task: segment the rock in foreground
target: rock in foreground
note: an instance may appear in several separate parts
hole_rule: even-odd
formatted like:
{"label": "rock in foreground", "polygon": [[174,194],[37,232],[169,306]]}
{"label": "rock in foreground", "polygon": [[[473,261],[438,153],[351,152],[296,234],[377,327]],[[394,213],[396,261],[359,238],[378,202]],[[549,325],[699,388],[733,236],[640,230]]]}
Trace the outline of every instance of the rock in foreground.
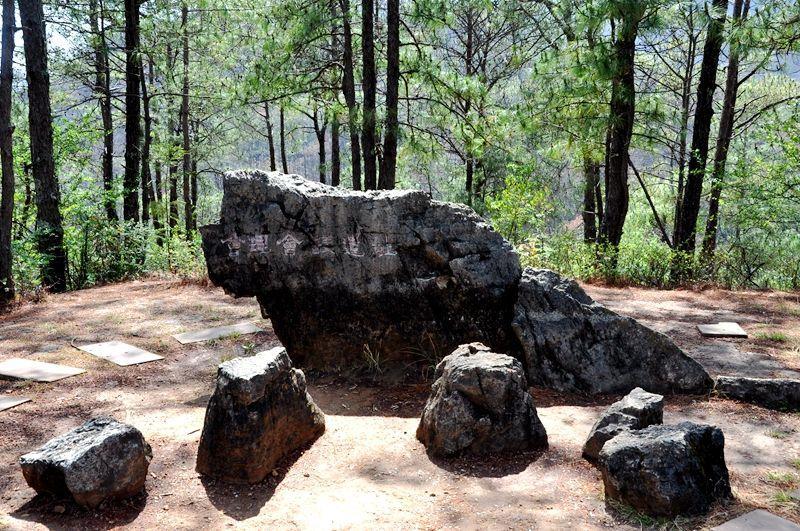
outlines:
{"label": "rock in foreground", "polygon": [[721,376],[717,378],[715,389],[722,396],[758,405],[770,409],[782,411],[800,411],[800,380],[788,379],[768,379]]}
{"label": "rock in foreground", "polygon": [[514,314],[513,328],[523,347],[529,382],[566,392],[607,393],[626,393],[638,387],[661,393],[689,393],[702,394],[711,391],[713,381],[699,363],[689,357],[667,337],[642,325],[630,318],[618,315],[592,300],[575,281],[564,279],[553,271],[528,269],[523,273]]}
{"label": "rock in foreground", "polygon": [[29,486],[38,492],[70,496],[79,504],[89,508],[97,507],[106,500],[123,499],[139,493],[144,487],[152,452],[139,430],[106,417],[99,417],[91,420],[77,428],[48,442],[36,451],[23,455],[20,459],[23,474]]}
{"label": "rock in foreground", "polygon": [[521,273],[517,254],[500,235],[468,207],[434,201],[421,191],[356,192],[312,182],[301,177],[254,171],[245,171],[226,174],[220,224],[202,227],[203,247],[211,280],[235,296],[257,296],[264,316],[271,318],[276,334],[299,366],[327,369],[350,369],[372,365],[406,367],[413,363],[424,365],[461,344],[479,340],[503,352],[513,349],[515,342],[510,325],[516,286]]}
{"label": "rock in foreground", "polygon": [[643,429],[651,425],[662,424],[663,420],[663,396],[647,392],[640,388],[636,388],[623,398],[610,406],[592,427],[590,434],[583,448],[583,457],[591,462],[596,462],[600,451],[605,443],[623,431]]}
{"label": "rock in foreground", "polygon": [[605,443],[599,455],[599,465],[604,481],[606,499],[621,502],[651,516],[663,516],[673,518],[680,515],[691,515],[705,513],[714,501],[731,497],[729,478],[724,456],[724,437],[721,430],[712,426],[684,422],[674,426],[656,425],[640,430],[621,433]]}
{"label": "rock in foreground", "polygon": [[277,347],[250,357],[238,358],[221,364],[218,371],[216,387],[208,405],[197,457],[197,472],[232,483],[255,483],[264,479],[281,460],[318,438],[324,431],[324,416],[307,392],[304,374],[291,366],[291,361],[284,347]]}
{"label": "rock in foreground", "polygon": [[547,448],[547,435],[538,417],[527,383],[522,366],[519,361],[507,355],[492,352],[480,342],[461,346],[441,361],[436,369],[434,383],[417,431],[417,437],[432,455],[451,456],[462,453],[485,454],[541,449]]}

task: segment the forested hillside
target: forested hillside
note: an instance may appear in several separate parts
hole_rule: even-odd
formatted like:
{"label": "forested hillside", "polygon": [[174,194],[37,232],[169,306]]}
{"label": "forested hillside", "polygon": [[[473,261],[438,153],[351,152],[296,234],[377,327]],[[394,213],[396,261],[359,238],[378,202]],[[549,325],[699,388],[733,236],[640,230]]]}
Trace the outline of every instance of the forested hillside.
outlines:
{"label": "forested hillside", "polygon": [[199,277],[206,273],[197,228],[218,218],[223,172],[246,167],[301,174],[309,179],[358,190],[420,188],[438,199],[469,204],[517,247],[525,263],[554,269],[578,278],[664,287],[712,284],[735,288],[800,289],[800,7],[795,0],[527,0],[521,1],[351,0],[80,0],[3,0],[0,100],[0,155],[2,159],[2,207],[0,213],[0,297],[4,304],[44,289],[64,291],[159,271]]}

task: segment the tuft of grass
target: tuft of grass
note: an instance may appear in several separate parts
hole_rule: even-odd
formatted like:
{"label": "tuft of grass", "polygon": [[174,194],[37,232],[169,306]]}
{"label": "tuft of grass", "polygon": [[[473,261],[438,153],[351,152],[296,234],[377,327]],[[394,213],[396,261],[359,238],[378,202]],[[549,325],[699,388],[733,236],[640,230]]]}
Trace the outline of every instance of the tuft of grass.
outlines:
{"label": "tuft of grass", "polygon": [[764,479],[769,483],[785,487],[793,487],[797,485],[797,478],[795,474],[791,472],[785,472],[770,470],[765,474]]}
{"label": "tuft of grass", "polygon": [[797,470],[800,470],[800,458],[795,458],[790,461],[791,466]]}
{"label": "tuft of grass", "polygon": [[674,528],[681,529],[683,527],[680,523],[680,519],[672,520],[665,518],[655,518],[640,512],[633,508],[625,504],[615,500],[607,500],[608,505],[624,520],[629,524],[642,529],[670,529]]}
{"label": "tuft of grass", "polygon": [[787,303],[783,303],[778,306],[778,310],[783,313],[787,315],[796,317],[800,317],[800,306],[795,305]]}
{"label": "tuft of grass", "polygon": [[756,339],[768,341],[779,342],[783,343],[788,341],[788,336],[784,332],[778,331],[766,331],[764,332],[760,332],[755,335]]}
{"label": "tuft of grass", "polygon": [[775,493],[772,497],[772,501],[774,505],[781,506],[790,505],[796,503],[796,500],[792,497],[791,493],[787,491],[782,490]]}
{"label": "tuft of grass", "polygon": [[781,440],[787,438],[790,434],[790,432],[783,431],[778,429],[773,429],[769,431],[768,430],[767,435],[770,437]]}

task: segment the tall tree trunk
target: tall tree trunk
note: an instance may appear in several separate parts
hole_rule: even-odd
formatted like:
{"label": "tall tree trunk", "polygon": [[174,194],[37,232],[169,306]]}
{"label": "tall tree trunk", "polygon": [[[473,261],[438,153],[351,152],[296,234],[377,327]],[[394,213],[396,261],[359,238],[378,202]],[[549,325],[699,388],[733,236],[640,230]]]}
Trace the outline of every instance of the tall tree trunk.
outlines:
{"label": "tall tree trunk", "polygon": [[[141,187],[142,209],[142,222],[148,222],[150,218],[150,203],[155,200],[153,190],[151,169],[150,166],[150,156],[152,141],[152,118],[150,110],[150,98],[143,67],[140,73],[143,110],[144,118],[144,140],[142,150]],[[159,225],[157,216],[153,216],[154,226],[157,230]]]}
{"label": "tall tree trunk", "polygon": [[13,128],[11,117],[13,70],[13,56],[15,44],[15,11],[14,0],[3,0],[2,13],[2,36],[0,40],[2,47],[2,53],[0,59],[0,166],[2,170],[2,198],[0,204],[0,307],[5,306],[15,298],[15,288],[13,279],[12,242],[12,222],[14,207],[15,180],[13,162]]}
{"label": "tall tree trunk", "polygon": [[341,0],[340,4],[342,11],[343,29],[343,59],[342,91],[348,110],[348,128],[350,139],[352,182],[353,190],[361,190],[362,186],[361,177],[361,149],[358,128],[358,109],[356,99],[354,73],[354,54],[352,40],[352,29],[350,19],[350,5],[349,0]]}
{"label": "tall tree trunk", "polygon": [[194,206],[191,200],[191,141],[189,123],[189,47],[188,24],[188,3],[184,0],[181,7],[182,41],[182,55],[183,77],[181,113],[182,145],[183,156],[182,163],[185,236],[189,240],[194,229]]}
{"label": "tall tree trunk", "polygon": [[286,148],[285,129],[285,111],[283,105],[281,105],[279,115],[279,123],[280,145],[280,151],[282,170],[283,174],[288,174],[288,165]]}
{"label": "tall tree trunk", "polygon": [[334,114],[331,125],[331,186],[340,186],[341,168],[340,141],[340,124],[338,115]]}
{"label": "tall tree trunk", "polygon": [[264,101],[264,108],[266,127],[266,131],[268,143],[269,152],[270,168],[271,171],[276,171],[276,159],[272,125],[270,115],[269,102]]}
{"label": "tall tree trunk", "polygon": [[326,184],[326,148],[325,141],[327,126],[327,122],[324,118],[320,120],[317,109],[314,109],[312,117],[313,128],[318,142],[318,151],[319,163],[318,167],[319,175],[319,183]]}
{"label": "tall tree trunk", "polygon": [[109,220],[114,221],[118,219],[115,199],[113,195],[113,178],[114,134],[112,108],[112,97],[110,85],[110,71],[105,24],[105,16],[102,1],[98,4],[98,0],[90,0],[89,7],[90,25],[93,36],[95,71],[95,83],[93,90],[98,96],[98,101],[102,120],[103,138],[102,174],[106,215]]}
{"label": "tall tree trunk", "polygon": [[140,15],[139,10],[140,0],[125,0],[125,29],[126,83],[125,108],[126,117],[125,138],[125,163],[123,201],[123,219],[127,221],[139,221],[139,209],[138,192],[140,180],[141,164],[141,147],[142,142],[140,78],[141,67],[140,42]]}
{"label": "tall tree trunk", "polygon": [[605,208],[600,230],[600,242],[610,245],[612,267],[616,267],[617,250],[621,240],[629,203],[628,172],[629,148],[633,130],[635,107],[634,65],[635,55],[635,45],[641,14],[634,12],[624,12],[622,16],[614,44],[614,53],[615,69],[613,77],[606,151],[605,194]]}
{"label": "tall tree trunk", "polygon": [[380,189],[394,189],[396,184],[397,149],[399,124],[398,115],[398,107],[400,72],[400,0],[387,0],[387,38],[386,103],[386,113],[382,163],[380,175]]}
{"label": "tall tree trunk", "polygon": [[687,31],[690,35],[689,45],[687,53],[687,61],[683,76],[681,95],[681,111],[680,128],[678,142],[679,146],[678,161],[678,182],[675,205],[673,235],[677,234],[681,223],[681,208],[685,182],[686,158],[691,97],[691,87],[694,74],[696,43],[694,32],[693,16],[690,12]]}
{"label": "tall tree trunk", "polygon": [[600,176],[600,164],[587,155],[583,158],[584,166],[584,193],[583,210],[582,214],[584,230],[584,241],[587,243],[594,243],[597,239],[597,212],[596,199]]}
{"label": "tall tree trunk", "polygon": [[[710,263],[713,259],[716,250],[719,209],[719,205],[730,143],[733,135],[733,131],[737,98],[738,94],[740,49],[733,43],[730,47],[725,91],[715,151],[708,215],[703,242],[703,258],[705,263]],[[733,24],[737,25],[748,15],[750,0],[735,0],[733,14]]]}
{"label": "tall tree trunk", "polygon": [[377,169],[376,164],[376,94],[377,84],[374,51],[374,0],[362,0],[362,80],[363,102],[362,133],[362,146],[364,162],[364,189],[371,190],[376,188]]}
{"label": "tall tree trunk", "polygon": [[727,0],[714,0],[705,43],[697,91],[696,111],[694,118],[692,141],[686,181],[681,203],[681,218],[674,238],[676,249],[683,252],[684,256],[676,255],[672,268],[672,279],[678,281],[685,275],[687,266],[686,260],[692,256],[695,249],[696,229],[708,153],[710,129],[713,113],[713,98],[716,87],[716,80],[719,58],[722,44]]}
{"label": "tall tree trunk", "polygon": [[47,64],[47,45],[42,0],[19,0],[20,18],[22,23],[28,85],[30,138],[33,180],[35,185],[37,246],[42,258],[41,272],[43,283],[53,291],[64,291],[67,286],[67,259],[63,243],[63,229],[60,209],[60,191],[54,165],[52,117],[50,99],[50,82]]}

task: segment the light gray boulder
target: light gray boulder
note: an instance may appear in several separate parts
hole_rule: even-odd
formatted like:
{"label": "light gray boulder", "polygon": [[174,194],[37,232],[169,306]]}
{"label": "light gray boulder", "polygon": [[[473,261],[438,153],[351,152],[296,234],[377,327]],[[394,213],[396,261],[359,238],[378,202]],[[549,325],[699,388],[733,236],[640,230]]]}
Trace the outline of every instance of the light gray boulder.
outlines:
{"label": "light gray boulder", "polygon": [[285,347],[276,347],[270,350],[248,357],[234,359],[219,365],[215,390],[208,404],[197,457],[196,470],[201,473],[227,482],[247,484],[262,481],[282,460],[316,440],[325,430],[324,415],[307,392],[306,381],[303,372],[293,368]]}
{"label": "light gray boulder", "polygon": [[415,365],[421,368],[464,342],[481,341],[505,353],[517,346],[510,324],[516,288],[521,272],[518,256],[511,246],[469,207],[431,200],[426,193],[411,190],[358,192],[312,182],[299,176],[253,171],[226,173],[220,223],[202,228],[203,244],[210,279],[230,294],[241,297],[255,296],[294,361],[304,368],[349,369],[376,364],[383,372]]}
{"label": "light gray boulder", "polygon": [[622,399],[611,405],[603,414],[593,426],[583,448],[583,457],[591,462],[596,462],[603,445],[615,436],[624,431],[642,429],[655,424],[663,424],[663,408],[664,400],[662,395],[649,393],[637,387]]}
{"label": "light gray boulder", "polygon": [[69,495],[79,504],[88,508],[93,508],[108,500],[123,499],[137,494],[143,490],[152,453],[151,449],[138,429],[106,417],[100,417],[88,421],[83,425],[49,441],[37,450],[24,455],[19,460],[27,484],[39,493],[48,493],[61,496]]}
{"label": "light gray boulder", "polygon": [[770,409],[782,411],[800,411],[800,380],[792,379],[773,379],[721,376],[716,379],[715,391],[721,396],[754,404]]}
{"label": "light gray boulder", "polygon": [[651,516],[674,518],[678,516],[700,514],[706,512],[713,502],[731,497],[729,478],[724,455],[724,435],[718,427],[684,422],[677,425],[653,425],[645,429],[622,432],[606,442],[600,452],[598,465],[604,481],[606,500],[615,500]]}
{"label": "light gray boulder", "polygon": [[576,282],[564,278],[552,271],[526,268],[519,285],[517,302],[514,311],[513,328],[522,346],[530,383],[566,392],[582,392],[596,394],[626,393],[638,386],[660,393],[687,393],[702,394],[710,392],[714,382],[701,365],[688,356],[667,337],[640,324],[633,319],[616,314],[591,299]]}
{"label": "light gray boulder", "polygon": [[547,448],[547,435],[538,417],[532,397],[529,393],[523,368],[519,361],[507,355],[495,353],[479,342],[460,346],[438,364],[430,396],[423,411],[416,435],[433,456],[451,456],[464,453],[479,455],[541,449]]}

